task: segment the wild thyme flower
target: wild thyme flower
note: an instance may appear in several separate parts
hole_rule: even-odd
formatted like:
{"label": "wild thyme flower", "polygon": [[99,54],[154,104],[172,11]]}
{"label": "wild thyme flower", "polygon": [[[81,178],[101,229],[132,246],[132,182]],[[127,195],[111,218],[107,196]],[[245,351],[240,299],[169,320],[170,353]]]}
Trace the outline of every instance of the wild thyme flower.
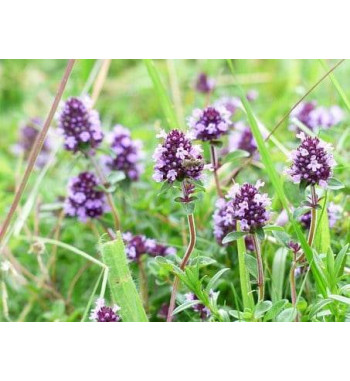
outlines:
{"label": "wild thyme flower", "polygon": [[[33,118],[25,125],[20,129],[20,135],[18,143],[14,148],[14,153],[23,153],[25,159],[28,159],[29,155],[39,133],[42,128],[42,121],[38,118]],[[46,137],[41,151],[37,159],[36,164],[37,167],[42,168],[46,164],[50,154],[51,150],[51,145],[50,138]]]}
{"label": "wild thyme flower", "polygon": [[332,168],[334,167],[335,163],[333,156],[329,151],[333,148],[328,144],[321,141],[316,137],[313,138],[308,136],[306,138],[305,133],[301,132],[296,136],[301,139],[301,143],[298,148],[291,153],[292,165],[286,172],[290,177],[294,183],[299,183],[303,181],[308,185],[315,185],[317,184],[326,188],[328,179],[332,176]]}
{"label": "wild thyme flower", "polygon": [[111,307],[105,305],[105,301],[103,298],[99,298],[96,302],[95,307],[91,312],[90,316],[90,320],[97,322],[119,322],[120,318],[117,313],[120,308],[119,306],[115,305]]}
{"label": "wild thyme flower", "polygon": [[[203,320],[209,317],[211,314],[210,310],[202,304],[200,303],[193,305],[192,308],[194,311],[199,313],[201,319]],[[186,301],[193,301],[198,300],[198,299],[192,292],[185,294]]]}
{"label": "wild thyme flower", "polygon": [[229,136],[229,152],[231,152],[238,149],[243,150],[248,152],[252,155],[257,153],[257,147],[256,142],[249,126],[246,125],[242,122],[237,122],[234,129]]}
{"label": "wild thyme flower", "polygon": [[187,178],[196,180],[200,178],[204,165],[200,147],[192,144],[191,139],[182,132],[178,130],[173,130],[167,135],[163,130],[159,136],[165,139],[163,144],[159,144],[155,151],[153,158],[155,162],[153,179],[158,182],[166,181],[172,183],[176,180],[182,181]]}
{"label": "wild thyme flower", "polygon": [[120,125],[116,125],[113,130],[112,134],[108,137],[110,141],[112,150],[115,154],[114,158],[110,157],[105,157],[105,164],[109,170],[122,171],[129,180],[133,181],[137,181],[143,171],[143,167],[140,162],[142,158],[142,143],[138,140],[132,140],[129,130]]}
{"label": "wild thyme flower", "polygon": [[259,180],[255,186],[247,183],[243,184],[240,188],[239,184],[235,184],[231,189],[228,196],[233,198],[228,207],[231,210],[235,219],[240,221],[241,230],[253,233],[259,228],[263,227],[269,219],[269,212],[265,209],[270,206],[271,202],[267,194],[261,194],[258,189],[265,184]]}
{"label": "wild thyme flower", "polygon": [[195,87],[198,92],[202,93],[207,94],[213,91],[215,87],[215,80],[212,78],[208,77],[205,73],[200,73],[196,81]]}
{"label": "wild thyme flower", "polygon": [[[291,115],[291,119],[295,118],[297,119],[311,130],[313,131],[318,128],[322,128],[327,129],[339,123],[343,120],[343,112],[340,107],[336,106],[332,106],[329,108],[318,106],[316,100],[311,102],[302,102],[292,111]],[[293,130],[298,130],[298,128],[292,124],[291,124],[290,128]]]}
{"label": "wild thyme flower", "polygon": [[59,116],[59,127],[65,139],[65,148],[70,151],[76,152],[81,149],[91,148],[95,148],[103,141],[103,134],[101,128],[101,124],[98,112],[95,110],[91,109],[91,101],[87,98],[76,98],[72,97],[66,101]]}
{"label": "wild thyme flower", "polygon": [[247,100],[251,102],[255,101],[258,97],[258,95],[259,95],[257,90],[253,89],[252,89],[248,91],[246,95]]}
{"label": "wild thyme flower", "polygon": [[159,256],[163,256],[176,254],[176,249],[172,247],[167,246],[157,243],[154,239],[150,239],[142,235],[133,235],[129,232],[123,234],[123,239],[125,243],[126,249],[126,253],[129,259],[133,261],[138,261],[142,255],[147,254],[154,257]]}
{"label": "wild thyme flower", "polygon": [[[222,198],[217,200],[216,204],[216,208],[213,217],[214,235],[219,245],[223,245],[222,241],[225,236],[231,232],[236,231],[236,221],[233,210],[232,205],[232,201],[227,201]],[[250,251],[254,251],[254,245],[251,237],[247,235],[245,238],[246,249]]]}
{"label": "wild thyme flower", "polygon": [[210,106],[202,110],[200,109],[195,109],[192,114],[188,119],[188,124],[190,128],[193,133],[195,138],[204,141],[211,141],[216,140],[222,136],[222,135],[226,134],[231,124],[230,117],[230,113],[223,107],[214,107]]}
{"label": "wild thyme flower", "polygon": [[104,192],[95,188],[100,184],[94,174],[90,172],[84,172],[70,180],[68,188],[68,195],[65,201],[64,207],[66,215],[73,217],[77,217],[80,221],[84,222],[89,218],[97,218],[103,215],[108,209]]}

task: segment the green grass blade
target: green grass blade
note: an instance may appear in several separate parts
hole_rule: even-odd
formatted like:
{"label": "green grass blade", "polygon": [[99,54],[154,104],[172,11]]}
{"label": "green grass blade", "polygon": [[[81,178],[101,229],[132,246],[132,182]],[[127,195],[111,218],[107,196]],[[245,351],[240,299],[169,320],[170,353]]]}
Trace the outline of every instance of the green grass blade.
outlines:
{"label": "green grass blade", "polygon": [[[283,190],[283,182],[280,175],[276,170],[272,161],[270,153],[265,143],[257,122],[252,110],[250,103],[248,102],[242,89],[237,83],[236,85],[240,94],[241,101],[246,111],[252,132],[257,144],[259,152],[267,173],[278,197],[286,210],[293,227],[307,259],[311,267],[312,273],[319,288],[324,297],[327,297],[326,282],[324,275],[319,267],[313,257],[313,253],[304,236],[298,224],[294,219],[290,210],[288,200]],[[235,72],[231,60],[226,60],[231,70],[233,76],[235,76]]]}
{"label": "green grass blade", "polygon": [[118,232],[116,240],[101,244],[101,251],[103,261],[109,270],[108,281],[111,294],[113,301],[120,306],[120,315],[123,322],[147,322],[148,320],[139,295],[129,269],[125,252],[125,248],[121,236],[120,232]]}
{"label": "green grass blade", "polygon": [[82,316],[81,322],[85,322],[87,318],[89,312],[91,308],[92,303],[97,291],[97,290],[102,278],[103,273],[104,275],[105,270],[103,269],[100,274],[95,284],[86,307],[84,311],[83,318]]}
{"label": "green grass blade", "polygon": [[174,107],[166,90],[162,82],[160,77],[159,72],[152,59],[145,59],[144,62],[158,97],[165,117],[169,127],[172,129],[174,128],[178,128],[179,126],[177,118]]}
{"label": "green grass blade", "polygon": [[[248,270],[247,269],[245,260],[246,250],[245,244],[244,237],[240,237],[242,238],[237,239],[237,245],[238,257],[239,267],[240,281],[242,296],[244,310],[248,309],[253,310],[255,306],[254,303],[254,299],[251,291],[251,287]],[[239,226],[237,226],[237,231],[239,231]]]}
{"label": "green grass blade", "polygon": [[327,210],[327,192],[325,196],[321,203],[322,209],[317,215],[317,221],[315,238],[314,242],[317,253],[326,253],[330,247],[331,240],[330,235],[329,222]]}
{"label": "green grass blade", "polygon": [[272,302],[275,303],[279,300],[281,300],[283,296],[283,288],[285,276],[286,263],[286,259],[288,252],[286,248],[279,248],[276,253],[273,260],[272,271],[272,287],[271,294]]}

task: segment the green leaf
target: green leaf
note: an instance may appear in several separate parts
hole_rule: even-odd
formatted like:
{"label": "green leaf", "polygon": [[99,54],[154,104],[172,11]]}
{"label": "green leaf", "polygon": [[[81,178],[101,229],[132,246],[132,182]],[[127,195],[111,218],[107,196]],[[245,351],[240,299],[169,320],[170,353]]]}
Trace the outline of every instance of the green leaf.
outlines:
{"label": "green leaf", "polygon": [[187,203],[182,203],[183,208],[187,216],[188,215],[193,214],[195,207],[195,202],[191,202]]}
{"label": "green leaf", "polygon": [[258,276],[257,263],[257,259],[253,256],[249,254],[246,254],[245,257],[245,262],[249,272],[256,280]]}
{"label": "green leaf", "polygon": [[277,322],[290,322],[294,321],[297,315],[297,311],[293,306],[282,311],[276,318]]}
{"label": "green leaf", "polygon": [[209,293],[211,289],[214,289],[214,287],[217,282],[223,274],[230,270],[229,268],[224,268],[217,272],[210,280],[207,285],[206,290]]}
{"label": "green leaf", "polygon": [[276,301],[265,315],[264,317],[264,321],[275,320],[276,316],[280,313],[289,302],[285,299],[277,301]]}
{"label": "green leaf", "polygon": [[309,211],[310,211],[310,207],[304,206],[302,207],[296,208],[293,213],[293,218],[296,219],[297,219],[301,216],[305,214]]}
{"label": "green leaf", "polygon": [[243,237],[249,233],[245,232],[240,232],[237,231],[229,233],[223,238],[222,243],[224,244],[232,242],[238,240],[238,239]]}
{"label": "green leaf", "polygon": [[148,320],[139,295],[129,269],[125,252],[124,244],[120,232],[117,232],[117,238],[118,239],[101,244],[101,252],[103,261],[109,270],[108,277],[108,281],[112,298],[115,303],[120,306],[120,315],[123,322],[147,322]]}
{"label": "green leaf", "polygon": [[310,308],[309,317],[311,318],[318,314],[319,311],[324,310],[322,309],[331,303],[333,303],[333,300],[329,299],[322,299]]}
{"label": "green leaf", "polygon": [[169,190],[173,187],[173,184],[168,182],[164,182],[158,194],[157,195],[158,198],[160,196]]}
{"label": "green leaf", "polygon": [[261,227],[259,227],[256,231],[257,236],[260,241],[263,241],[265,238],[264,229]]}
{"label": "green leaf", "polygon": [[350,298],[344,297],[345,296],[335,295],[329,295],[329,298],[337,301],[350,306]]}
{"label": "green leaf", "polygon": [[334,265],[335,273],[336,276],[338,277],[342,276],[344,270],[346,259],[347,253],[348,255],[349,244],[346,244],[341,250],[336,257]]}
{"label": "green leaf", "polygon": [[273,302],[275,302],[282,299],[284,287],[284,283],[286,266],[286,260],[288,252],[287,248],[279,248],[276,253],[273,260],[272,270],[272,274],[271,297]]}
{"label": "green leaf", "polygon": [[337,190],[345,188],[345,185],[341,182],[338,180],[334,178],[330,178],[327,182],[328,185],[327,186],[328,189]]}
{"label": "green leaf", "polygon": [[143,59],[157,95],[165,117],[170,128],[178,128],[178,122],[174,108],[169,96],[166,91],[164,86],[160,78],[159,72],[152,59]]}
{"label": "green leaf", "polygon": [[330,246],[330,233],[328,216],[327,209],[327,192],[326,195],[321,202],[322,210],[317,212],[316,227],[316,231],[314,240],[315,248],[318,253],[327,253]]}
{"label": "green leaf", "polygon": [[246,158],[250,156],[250,153],[246,151],[239,149],[229,153],[224,157],[223,162],[224,163],[226,163],[231,162],[229,163],[235,162],[242,158]]}
{"label": "green leaf", "polygon": [[263,230],[266,232],[275,231],[279,231],[284,232],[284,228],[282,226],[272,225],[267,225],[263,227]]}
{"label": "green leaf", "polygon": [[200,300],[193,300],[191,301],[187,301],[182,304],[176,308],[173,312],[173,316],[189,308],[193,307],[193,306],[201,303]]}
{"label": "green leaf", "polygon": [[273,303],[270,301],[264,301],[260,302],[256,305],[254,313],[254,317],[257,319],[259,319],[264,316],[264,314],[272,308]]}
{"label": "green leaf", "polygon": [[120,171],[113,171],[108,175],[107,180],[109,184],[113,185],[125,179],[126,177],[124,172]]}

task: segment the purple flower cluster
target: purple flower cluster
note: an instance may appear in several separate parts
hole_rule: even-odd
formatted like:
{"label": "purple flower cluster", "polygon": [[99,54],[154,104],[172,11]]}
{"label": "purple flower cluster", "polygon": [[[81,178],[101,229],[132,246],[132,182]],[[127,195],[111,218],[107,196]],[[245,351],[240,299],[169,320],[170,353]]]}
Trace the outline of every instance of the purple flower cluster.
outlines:
{"label": "purple flower cluster", "polygon": [[200,147],[193,145],[189,137],[179,130],[172,130],[168,135],[163,131],[157,136],[165,139],[164,143],[158,145],[153,156],[155,162],[153,179],[158,182],[166,181],[172,183],[177,180],[181,181],[187,178],[196,180],[200,178],[204,165]]}
{"label": "purple flower cluster", "polygon": [[[326,129],[331,127],[339,123],[343,120],[343,112],[341,108],[337,106],[331,106],[330,108],[326,108],[321,106],[317,106],[317,101],[311,102],[302,102],[295,108],[291,114],[291,119],[296,118],[297,119],[306,126],[313,131],[318,128],[322,128]],[[292,130],[298,129],[292,124],[290,125]]]}
{"label": "purple flower cluster", "polygon": [[[231,232],[236,231],[236,221],[234,213],[232,206],[232,201],[227,201],[223,198],[217,200],[216,204],[216,208],[213,217],[214,235],[218,243],[222,246],[222,241],[225,236]],[[247,235],[245,238],[246,249],[250,251],[254,251],[254,245],[251,237]]]}
{"label": "purple flower cluster", "polygon": [[297,136],[301,139],[301,143],[298,148],[291,153],[292,165],[286,172],[291,178],[294,183],[300,183],[301,181],[305,181],[307,185],[313,185],[318,184],[323,187],[327,186],[327,182],[332,175],[332,168],[335,164],[333,156],[329,151],[333,148],[328,144],[321,141],[316,137],[306,137],[304,133],[300,132]]}
{"label": "purple flower cluster", "polygon": [[235,124],[235,128],[233,132],[229,136],[229,153],[238,149],[243,150],[248,152],[252,155],[257,153],[257,147],[256,142],[249,126],[245,125],[242,121]]}
{"label": "purple flower cluster", "polygon": [[215,102],[214,107],[220,109],[224,108],[229,114],[231,118],[234,114],[235,114],[237,110],[241,105],[241,100],[237,97],[228,97],[226,96],[219,99],[219,100]]}
{"label": "purple flower cluster", "polygon": [[241,230],[253,233],[259,228],[263,227],[269,219],[269,213],[266,209],[271,203],[271,202],[267,194],[261,194],[258,189],[264,185],[264,182],[258,181],[255,186],[247,183],[243,184],[240,188],[239,184],[235,184],[227,195],[233,199],[228,203],[227,210],[232,213],[234,219],[240,221]]}
{"label": "purple flower cluster", "polygon": [[81,99],[72,97],[66,101],[59,116],[59,127],[65,139],[65,148],[70,151],[76,152],[79,150],[89,148],[95,148],[103,141],[103,134],[101,128],[101,124],[98,112],[95,110],[91,109],[91,101],[87,98]]}
{"label": "purple flower cluster", "polygon": [[105,305],[105,301],[103,298],[99,298],[96,302],[95,307],[91,312],[90,316],[90,320],[97,322],[119,322],[120,318],[117,313],[120,308],[119,306],[115,305],[111,307]]}
{"label": "purple flower cluster", "polygon": [[215,80],[209,77],[204,73],[200,73],[196,81],[195,87],[198,92],[202,93],[207,94],[213,91],[215,87]]}
{"label": "purple flower cluster", "polygon": [[[203,320],[209,317],[211,314],[210,310],[202,304],[200,303],[193,305],[192,308],[194,311],[199,313],[201,319]],[[190,292],[190,293],[185,294],[186,300],[187,301],[195,301],[199,299],[194,294]]]}
{"label": "purple flower cluster", "polygon": [[105,166],[110,170],[118,171],[122,171],[129,180],[133,181],[137,181],[143,171],[143,167],[140,162],[142,158],[142,142],[137,140],[132,140],[129,130],[119,124],[114,127],[112,134],[109,137],[111,145],[111,148],[115,154],[115,157],[105,157]]}
{"label": "purple flower cluster", "polygon": [[211,141],[216,140],[222,136],[222,135],[227,133],[229,128],[231,124],[230,118],[231,114],[223,107],[214,107],[210,106],[202,110],[200,109],[195,109],[192,114],[188,119],[188,123],[189,127],[193,133],[195,138],[204,141]]}
{"label": "purple flower cluster", "polygon": [[126,253],[129,259],[133,261],[138,261],[142,255],[147,254],[154,257],[159,256],[173,255],[176,254],[176,249],[172,247],[167,246],[157,243],[154,239],[150,239],[142,235],[133,235],[129,232],[123,234],[123,239],[125,243],[126,247]]}
{"label": "purple flower cluster", "polygon": [[80,221],[84,222],[89,218],[97,218],[103,215],[108,209],[104,192],[95,189],[100,184],[94,174],[90,172],[83,172],[78,175],[78,177],[72,178],[69,183],[69,193],[65,201],[64,207],[66,215],[73,217],[76,216]]}
{"label": "purple flower cluster", "polygon": [[[22,153],[26,160],[29,156],[30,152],[42,127],[42,121],[38,118],[33,118],[25,125],[20,129],[20,135],[18,143],[14,148],[14,153]],[[51,146],[50,139],[47,137],[44,142],[42,149],[37,159],[36,164],[37,167],[42,168],[46,164],[51,150]]]}

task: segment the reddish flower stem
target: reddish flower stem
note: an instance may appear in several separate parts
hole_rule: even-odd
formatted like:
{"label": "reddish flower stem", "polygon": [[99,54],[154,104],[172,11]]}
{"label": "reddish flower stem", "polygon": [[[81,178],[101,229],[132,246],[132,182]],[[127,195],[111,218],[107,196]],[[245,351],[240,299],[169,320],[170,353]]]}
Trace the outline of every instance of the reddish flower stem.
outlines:
{"label": "reddish flower stem", "polygon": [[212,167],[213,165],[214,176],[217,192],[217,193],[220,198],[224,198],[223,193],[221,189],[218,174],[218,163],[215,150],[215,146],[211,144],[210,147],[211,151]]}

